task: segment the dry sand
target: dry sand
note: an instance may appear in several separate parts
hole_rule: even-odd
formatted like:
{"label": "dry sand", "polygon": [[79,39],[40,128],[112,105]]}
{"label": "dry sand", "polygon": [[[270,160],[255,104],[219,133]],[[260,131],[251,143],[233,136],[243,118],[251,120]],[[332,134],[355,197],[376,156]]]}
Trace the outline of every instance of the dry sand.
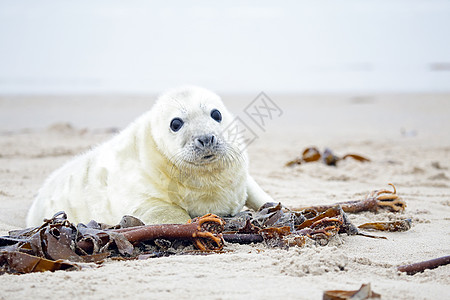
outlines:
{"label": "dry sand", "polygon": [[[381,233],[387,240],[341,235],[326,246],[312,246],[285,250],[268,248],[263,245],[226,245],[226,253],[203,256],[176,256],[138,261],[108,261],[99,268],[85,269],[79,271],[0,276],[0,299],[49,298],[63,297],[93,299],[145,298],[156,299],[189,298],[208,299],[321,299],[324,289],[357,289],[361,284],[370,282],[373,289],[385,299],[450,299],[450,265],[410,276],[396,272],[395,266],[450,255],[450,95],[299,96],[271,95],[284,113],[268,121],[264,131],[254,125],[242,111],[253,97],[224,96],[229,107],[253,128],[258,137],[249,147],[251,172],[263,188],[277,200],[288,206],[298,206],[361,199],[370,190],[388,187],[387,182],[393,182],[408,206],[404,213],[363,213],[349,216],[354,225],[372,221],[383,221],[410,218],[414,221],[411,230],[401,233]],[[42,182],[51,172],[73,156],[109,138],[114,128],[123,126],[152,105],[148,97],[54,97],[0,97],[0,235],[6,235],[8,230],[24,227],[27,209]],[[371,158],[372,162],[363,164],[355,161],[343,161],[336,168],[317,163],[288,168],[283,166],[285,162],[298,156],[304,148],[312,145],[332,148],[337,154],[358,153]]]}

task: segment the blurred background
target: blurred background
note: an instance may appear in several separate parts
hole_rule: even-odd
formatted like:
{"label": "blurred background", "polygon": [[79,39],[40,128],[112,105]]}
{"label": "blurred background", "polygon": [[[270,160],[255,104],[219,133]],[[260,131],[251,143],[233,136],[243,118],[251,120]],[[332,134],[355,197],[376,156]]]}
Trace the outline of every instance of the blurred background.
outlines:
{"label": "blurred background", "polygon": [[255,93],[263,90],[269,93],[290,93],[305,92],[322,93],[347,92],[450,92],[450,1],[428,0],[314,1],[199,1],[82,0],[74,1],[49,0],[0,0],[0,94],[119,93],[132,94],[157,93],[167,88],[187,83],[205,86],[220,92]]}
{"label": "blurred background", "polygon": [[[359,103],[371,102],[374,94],[450,93],[450,1],[435,0],[301,1],[202,1],[81,0],[73,1],[51,0],[0,0],[0,128],[7,129],[46,126],[56,121],[67,120],[78,126],[124,126],[148,106],[148,99],[165,90],[183,84],[192,84],[206,87],[224,95],[248,95],[241,100],[248,103],[261,91],[282,101],[281,95],[357,95],[351,101]],[[117,107],[125,96],[128,101],[134,101],[132,107],[104,111],[105,104]],[[107,117],[116,122],[98,123]],[[240,109],[235,102],[230,101],[235,110]],[[331,111],[335,111],[332,105],[326,105]],[[399,110],[408,105],[402,102]],[[301,98],[291,97],[288,102]]]}

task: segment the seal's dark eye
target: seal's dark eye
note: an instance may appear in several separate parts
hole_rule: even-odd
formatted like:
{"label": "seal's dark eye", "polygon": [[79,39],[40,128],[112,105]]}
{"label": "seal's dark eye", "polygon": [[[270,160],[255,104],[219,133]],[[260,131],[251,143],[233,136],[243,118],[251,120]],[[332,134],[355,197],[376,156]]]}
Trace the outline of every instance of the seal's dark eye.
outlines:
{"label": "seal's dark eye", "polygon": [[180,118],[175,118],[171,121],[170,126],[171,130],[175,132],[178,132],[176,131],[180,130],[184,123]]}
{"label": "seal's dark eye", "polygon": [[214,108],[211,112],[211,116],[215,121],[220,122],[221,122],[222,118],[222,116],[219,110],[215,109]]}

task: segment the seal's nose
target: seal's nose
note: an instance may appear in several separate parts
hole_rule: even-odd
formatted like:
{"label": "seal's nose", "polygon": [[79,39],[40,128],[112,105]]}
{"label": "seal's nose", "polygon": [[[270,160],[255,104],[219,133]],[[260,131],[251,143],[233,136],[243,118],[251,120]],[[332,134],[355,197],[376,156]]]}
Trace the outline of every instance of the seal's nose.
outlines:
{"label": "seal's nose", "polygon": [[214,134],[209,134],[211,135],[205,135],[199,136],[194,139],[194,143],[197,148],[202,149],[214,147],[217,143],[217,139]]}

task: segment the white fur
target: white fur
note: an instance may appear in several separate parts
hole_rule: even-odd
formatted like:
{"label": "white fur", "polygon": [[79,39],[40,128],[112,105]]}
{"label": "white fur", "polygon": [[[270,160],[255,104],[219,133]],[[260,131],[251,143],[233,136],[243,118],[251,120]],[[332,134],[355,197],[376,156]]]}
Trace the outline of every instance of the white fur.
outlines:
{"label": "white fur", "polygon": [[[224,215],[233,215],[240,211],[245,204],[254,210],[266,202],[273,201],[256,183],[248,173],[247,156],[245,152],[239,152],[237,140],[229,141],[222,131],[233,121],[233,117],[224,106],[219,96],[207,90],[196,87],[185,87],[167,92],[159,98],[152,109],[139,118],[115,137],[94,149],[70,161],[51,175],[40,190],[28,213],[27,226],[41,225],[43,218],[48,218],[58,211],[65,210],[71,222],[87,222],[92,219],[109,224],[117,224],[123,215],[135,215],[147,224],[166,223],[185,223],[189,218],[209,213]],[[199,160],[192,151],[193,139],[201,134],[215,134],[219,140],[217,154],[221,159],[205,163]],[[170,131],[170,121],[176,117],[184,119],[184,126],[177,132]],[[211,109],[219,109],[223,118],[220,123],[211,118]]]}

